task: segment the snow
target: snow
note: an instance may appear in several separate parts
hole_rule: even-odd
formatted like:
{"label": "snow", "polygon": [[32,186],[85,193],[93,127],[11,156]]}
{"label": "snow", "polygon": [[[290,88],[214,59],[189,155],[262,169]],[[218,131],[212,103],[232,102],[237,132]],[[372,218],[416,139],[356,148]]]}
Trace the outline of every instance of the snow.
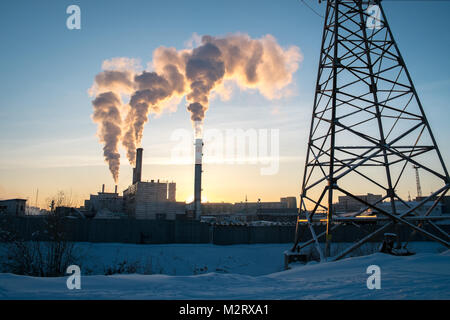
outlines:
{"label": "snow", "polygon": [[[288,271],[283,270],[283,251],[289,248],[289,244],[272,244],[219,246],[202,244],[164,245],[94,244],[78,244],[85,253],[81,281],[81,290],[68,290],[66,284],[67,277],[41,278],[22,276],[5,273],[0,274],[0,299],[234,299],[450,299],[450,252],[435,244],[429,243],[412,243],[410,247],[419,253],[412,256],[398,257],[377,253],[366,256],[349,258],[334,262],[319,263],[311,262],[306,265],[297,265]],[[151,268],[147,265],[147,270],[161,268],[164,274],[129,274],[101,275],[105,267],[116,261],[138,261],[143,269],[146,261],[152,261]],[[369,275],[365,272],[370,265],[378,265],[381,269],[381,290],[369,290],[365,284]],[[84,275],[87,268],[91,268],[92,275]]]}
{"label": "snow", "polygon": [[126,262],[125,268],[136,269],[135,273],[146,274],[192,275],[210,272],[243,274],[257,276],[284,270],[283,251],[291,247],[291,244],[265,244],[221,246],[209,244],[172,244],[148,245],[105,243],[94,244],[90,243],[78,243],[77,248],[82,258],[82,273],[97,274],[103,274],[110,269],[117,269],[117,265]]}

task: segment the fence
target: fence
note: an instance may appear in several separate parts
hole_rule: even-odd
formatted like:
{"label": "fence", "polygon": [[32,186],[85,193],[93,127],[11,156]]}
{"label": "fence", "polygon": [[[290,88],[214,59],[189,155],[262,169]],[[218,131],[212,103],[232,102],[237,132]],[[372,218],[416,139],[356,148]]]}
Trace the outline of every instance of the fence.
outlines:
{"label": "fence", "polygon": [[[70,241],[83,242],[107,242],[156,244],[171,243],[211,243],[221,245],[267,243],[289,243],[294,241],[295,226],[258,226],[236,225],[211,225],[197,221],[169,220],[102,219],[64,219],[64,226]],[[33,239],[45,240],[46,234],[42,232],[45,228],[45,218],[39,217],[11,217],[8,221],[8,229],[13,230],[18,236],[27,240]],[[347,225],[337,228],[333,235],[333,242],[352,242],[375,230],[380,226],[372,225],[365,225],[361,227]],[[421,234],[412,232],[410,228],[401,225],[397,225],[386,231],[397,233],[402,241],[425,241],[430,240]],[[301,226],[300,233],[300,242],[311,239],[309,231],[306,226]],[[446,232],[450,232],[450,225],[440,225]],[[380,234],[372,241],[380,241],[384,234]],[[326,229],[324,227],[315,231],[319,233]]]}

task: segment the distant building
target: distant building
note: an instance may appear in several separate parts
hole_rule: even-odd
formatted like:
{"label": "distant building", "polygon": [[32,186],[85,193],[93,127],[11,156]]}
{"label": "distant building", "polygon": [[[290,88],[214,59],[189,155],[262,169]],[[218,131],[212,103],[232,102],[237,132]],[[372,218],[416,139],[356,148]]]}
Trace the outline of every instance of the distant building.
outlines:
{"label": "distant building", "polygon": [[[357,212],[367,208],[362,202],[347,196],[340,196],[337,203],[334,204],[334,208],[338,214],[341,214]],[[376,207],[391,214],[392,210],[391,202],[387,201],[381,202],[382,195],[376,195],[369,193],[366,195],[359,195],[357,197],[368,203],[372,204],[376,203]],[[439,203],[435,206],[430,214],[434,216],[444,214],[449,211],[450,203],[450,197],[443,197]],[[406,204],[396,200],[396,213],[401,214],[407,211],[411,208],[417,206],[419,202],[424,200],[426,197],[416,198],[416,201],[407,201]],[[415,212],[420,215],[425,214],[437,198],[432,198],[416,210]],[[377,212],[371,208],[368,208],[366,212],[376,214]]]}
{"label": "distant building", "polygon": [[170,183],[157,180],[156,182],[152,180],[147,182],[137,181],[126,189],[123,193],[124,206],[126,214],[131,218],[142,219],[152,219],[173,220],[177,219],[177,215],[185,215],[185,202],[176,202],[176,184],[173,182]]}
{"label": "distant building", "polygon": [[450,214],[450,196],[444,196],[441,201],[442,205],[442,213],[446,214]]}
{"label": "distant building", "polygon": [[297,220],[298,214],[298,209],[296,208],[287,208],[285,209],[262,209],[256,216],[250,217],[253,219],[249,219],[247,220],[260,221],[264,221],[287,222],[294,222]]}
{"label": "distant building", "polygon": [[282,197],[279,202],[245,202],[235,203],[233,207],[233,216],[245,217],[245,221],[282,221],[291,222],[296,220],[298,213],[296,197]]}
{"label": "distant building", "polygon": [[[443,214],[450,214],[450,196],[445,196],[441,198],[440,202],[441,206],[441,210]],[[427,197],[417,197],[416,200],[416,202],[420,202],[424,200]],[[429,202],[432,203],[438,198],[435,196],[433,197],[431,197]]]}
{"label": "distant building", "polygon": [[90,195],[90,200],[85,200],[84,209],[87,216],[105,217],[105,218],[114,216],[114,215],[118,216],[125,212],[124,205],[123,197],[119,195],[116,188],[115,192],[105,192],[104,184],[101,192],[96,195]]}
{"label": "distant building", "polygon": [[[420,203],[416,201],[409,201],[405,203],[405,204],[399,201],[396,201],[395,206],[397,214],[402,214],[408,211]],[[414,214],[420,215],[424,215],[433,205],[435,201],[428,201],[424,203],[424,204],[414,211]],[[443,214],[442,209],[442,203],[438,203],[431,211],[429,215],[434,216],[439,216]],[[391,202],[384,202],[377,205],[378,208],[389,213],[392,213],[392,209]],[[383,216],[382,214],[378,214],[378,216]]]}
{"label": "distant building", "polygon": [[263,202],[260,201],[256,202],[243,202],[235,203],[233,206],[233,213],[238,214],[256,214],[262,210],[265,209],[284,209],[288,208],[288,203],[286,202]]}
{"label": "distant building", "polygon": [[280,202],[285,203],[286,203],[288,209],[289,208],[293,208],[297,209],[297,206],[296,197],[283,197],[285,198],[280,198]]}
{"label": "distant building", "polygon": [[7,200],[0,200],[0,214],[14,215],[17,216],[24,216],[25,214],[26,203],[27,199],[9,199]]}
{"label": "distant building", "polygon": [[[255,221],[259,220],[276,221],[295,221],[298,213],[295,197],[287,197],[281,198],[279,202],[263,202],[259,200],[256,202],[239,202],[232,204],[233,203],[220,202],[214,203],[210,202],[202,203],[202,221],[208,221],[213,220],[217,222],[224,221]],[[191,203],[186,205],[188,215],[192,216],[193,204]]]}
{"label": "distant building", "polygon": [[206,202],[207,203],[202,203],[202,215],[208,216],[209,215],[222,215],[231,214],[233,211],[233,204],[231,203],[220,202],[216,203]]}
{"label": "distant building", "polygon": [[[355,212],[364,209],[366,206],[361,202],[351,197],[347,196],[338,196],[338,203],[334,204],[334,209],[339,213]],[[374,204],[380,201],[381,203],[382,195],[376,195],[369,193],[366,195],[357,195],[356,197],[370,204]]]}
{"label": "distant building", "polygon": [[172,182],[171,182],[169,183],[168,184],[168,200],[172,202],[176,202],[176,183]]}

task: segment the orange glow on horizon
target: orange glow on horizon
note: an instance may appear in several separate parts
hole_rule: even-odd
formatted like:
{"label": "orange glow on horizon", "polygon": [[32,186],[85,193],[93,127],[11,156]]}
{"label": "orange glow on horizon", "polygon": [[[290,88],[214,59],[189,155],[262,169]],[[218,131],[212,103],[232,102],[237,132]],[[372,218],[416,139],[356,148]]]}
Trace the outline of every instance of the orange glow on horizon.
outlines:
{"label": "orange glow on horizon", "polygon": [[[187,203],[192,203],[194,201],[194,197],[195,196],[191,195],[184,201]],[[206,196],[202,195],[202,199],[201,202],[204,203],[208,202],[208,200]]]}

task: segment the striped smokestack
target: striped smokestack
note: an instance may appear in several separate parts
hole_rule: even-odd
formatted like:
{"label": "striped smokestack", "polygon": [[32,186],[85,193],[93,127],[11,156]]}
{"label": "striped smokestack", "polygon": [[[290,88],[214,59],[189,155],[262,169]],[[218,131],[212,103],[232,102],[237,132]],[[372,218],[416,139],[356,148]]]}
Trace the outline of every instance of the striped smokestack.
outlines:
{"label": "striped smokestack", "polygon": [[195,216],[199,221],[201,214],[201,191],[202,191],[201,187],[202,165],[202,153],[203,143],[202,139],[196,139],[195,142],[195,170],[194,193],[194,200]]}

